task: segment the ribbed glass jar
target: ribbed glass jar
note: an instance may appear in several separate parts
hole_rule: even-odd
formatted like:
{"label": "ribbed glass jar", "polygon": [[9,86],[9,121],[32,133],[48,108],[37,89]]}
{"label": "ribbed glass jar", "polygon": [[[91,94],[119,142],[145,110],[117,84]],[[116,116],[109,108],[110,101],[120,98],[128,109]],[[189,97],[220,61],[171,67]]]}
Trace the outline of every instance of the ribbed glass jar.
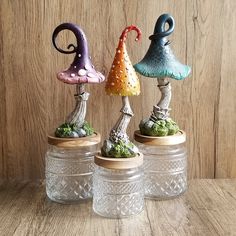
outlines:
{"label": "ribbed glass jar", "polygon": [[65,147],[58,147],[53,145],[49,145],[49,148],[46,154],[46,167],[45,171],[46,177],[46,192],[48,197],[52,200],[61,203],[71,203],[83,200],[92,198],[93,194],[92,187],[92,177],[94,169],[94,163],[93,165],[94,157],[98,151],[98,145],[91,145],[83,147],[75,147],[71,148]]}
{"label": "ribbed glass jar", "polygon": [[144,206],[144,200],[143,177],[143,170],[142,166],[126,169],[111,169],[102,167],[95,164],[95,170],[93,178],[94,193],[93,200],[93,208],[94,212],[102,216],[110,218],[122,218],[131,216],[139,214],[143,210]]}
{"label": "ribbed glass jar", "polygon": [[165,199],[173,198],[185,192],[187,188],[187,152],[185,144],[185,141],[177,144],[153,145],[142,143],[136,141],[135,143],[139,149],[143,153],[144,163],[144,179],[145,196],[146,198]]}

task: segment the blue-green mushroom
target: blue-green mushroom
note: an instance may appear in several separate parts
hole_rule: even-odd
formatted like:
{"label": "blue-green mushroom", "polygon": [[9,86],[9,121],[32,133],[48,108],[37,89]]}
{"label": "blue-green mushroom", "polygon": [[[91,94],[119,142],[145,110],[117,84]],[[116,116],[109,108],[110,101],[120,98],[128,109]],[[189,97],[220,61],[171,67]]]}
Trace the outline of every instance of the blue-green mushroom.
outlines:
{"label": "blue-green mushroom", "polygon": [[[158,82],[158,87],[161,92],[161,98],[159,102],[153,107],[153,111],[149,119],[144,119],[140,124],[140,129],[141,133],[145,135],[156,136],[161,136],[172,135],[179,131],[178,130],[176,123],[172,121],[169,117],[169,113],[170,109],[169,106],[171,99],[171,90],[170,79],[181,80],[185,78],[189,75],[191,71],[190,67],[179,62],[174,55],[170,47],[170,43],[167,38],[174,30],[175,22],[172,16],[168,14],[163,14],[158,18],[155,26],[153,35],[150,36],[151,43],[147,52],[143,59],[138,63],[134,65],[135,70],[143,76],[153,78],[157,78]],[[166,29],[166,24],[168,24],[168,29]],[[160,123],[160,120],[165,121]]]}

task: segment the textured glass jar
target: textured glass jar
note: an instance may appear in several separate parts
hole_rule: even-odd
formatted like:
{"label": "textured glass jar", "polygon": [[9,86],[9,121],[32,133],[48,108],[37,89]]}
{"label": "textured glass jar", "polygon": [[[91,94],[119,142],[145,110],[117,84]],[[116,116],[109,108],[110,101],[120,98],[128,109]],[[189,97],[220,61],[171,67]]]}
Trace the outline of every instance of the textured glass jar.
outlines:
{"label": "textured glass jar", "polygon": [[155,137],[158,139],[154,142],[150,142],[150,136],[148,142],[145,142],[145,139],[141,139],[135,135],[136,144],[139,149],[143,154],[144,158],[144,179],[145,197],[147,198],[164,199],[173,198],[185,192],[187,188],[187,151],[185,146],[185,142],[186,138],[185,134],[182,130],[178,138],[169,136],[165,137]]}
{"label": "textured glass jar", "polygon": [[65,146],[59,147],[56,145],[49,145],[48,151],[47,151],[45,159],[46,163],[45,171],[46,179],[46,192],[48,197],[52,200],[61,203],[74,203],[78,201],[92,198],[93,193],[92,188],[92,177],[94,169],[94,163],[93,165],[94,157],[98,151],[99,147],[98,143],[91,145],[85,146],[77,145],[79,146],[74,145],[71,147]]}
{"label": "textured glass jar", "polygon": [[95,159],[95,170],[93,178],[94,193],[93,202],[93,208],[94,212],[102,216],[110,218],[122,218],[131,216],[139,214],[143,210],[144,204],[143,174],[142,161],[142,156],[140,156],[141,162],[125,169],[117,167],[113,168],[114,169],[104,167],[97,163],[96,162],[96,156]]}

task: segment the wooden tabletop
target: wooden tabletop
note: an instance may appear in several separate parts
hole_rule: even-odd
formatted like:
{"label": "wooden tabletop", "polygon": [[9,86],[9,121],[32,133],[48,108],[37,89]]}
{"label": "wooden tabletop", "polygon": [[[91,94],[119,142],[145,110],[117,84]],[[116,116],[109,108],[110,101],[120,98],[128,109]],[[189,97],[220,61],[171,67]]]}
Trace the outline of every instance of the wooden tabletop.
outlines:
{"label": "wooden tabletop", "polygon": [[77,205],[62,205],[49,201],[45,194],[45,186],[41,183],[7,183],[0,183],[0,235],[17,235],[64,235],[68,236],[72,235],[85,236],[138,236],[143,235],[147,236],[176,235],[200,235],[202,236],[209,235],[213,236],[218,235],[236,235],[236,179],[228,179],[226,180],[194,180],[190,181],[188,190],[186,194],[176,199],[167,201],[160,201],[146,200],[145,209],[139,216],[120,220],[103,218],[94,214],[91,207],[91,202],[82,203]]}

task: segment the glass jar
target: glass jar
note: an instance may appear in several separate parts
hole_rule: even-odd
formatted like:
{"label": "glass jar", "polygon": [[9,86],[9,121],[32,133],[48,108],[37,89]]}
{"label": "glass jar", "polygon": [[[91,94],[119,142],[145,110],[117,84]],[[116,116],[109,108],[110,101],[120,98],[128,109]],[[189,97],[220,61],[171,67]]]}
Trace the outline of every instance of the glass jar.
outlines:
{"label": "glass jar", "polygon": [[[68,143],[68,139],[61,139],[59,145],[55,142],[53,146],[51,141],[45,158],[46,162],[45,174],[46,176],[46,192],[48,197],[52,200],[56,202],[63,203],[74,203],[78,201],[92,198],[93,193],[92,188],[92,177],[94,169],[94,156],[98,153],[99,147],[99,142],[90,144],[86,146],[82,146],[81,143]],[[78,139],[84,139],[83,137]],[[83,140],[79,140],[80,142]]]}
{"label": "glass jar", "polygon": [[[104,162],[100,163],[101,157],[97,156],[95,158],[95,170],[93,178],[94,193],[93,200],[93,208],[94,212],[102,216],[110,218],[122,218],[131,216],[139,214],[143,210],[144,206],[143,174],[142,162],[143,162],[141,154],[140,156],[132,158],[120,159],[122,158],[109,158]],[[126,162],[123,167],[118,163],[113,163],[117,161]],[[135,161],[132,163],[127,163],[131,161]],[[112,166],[111,163],[106,162],[112,162]]]}
{"label": "glass jar", "polygon": [[187,187],[187,152],[185,144],[186,138],[186,134],[182,131],[177,135],[162,137],[149,137],[141,135],[136,131],[134,136],[136,141],[135,143],[139,149],[143,153],[144,159],[144,179],[145,197],[147,198],[164,199],[173,198],[178,196],[186,191]]}

